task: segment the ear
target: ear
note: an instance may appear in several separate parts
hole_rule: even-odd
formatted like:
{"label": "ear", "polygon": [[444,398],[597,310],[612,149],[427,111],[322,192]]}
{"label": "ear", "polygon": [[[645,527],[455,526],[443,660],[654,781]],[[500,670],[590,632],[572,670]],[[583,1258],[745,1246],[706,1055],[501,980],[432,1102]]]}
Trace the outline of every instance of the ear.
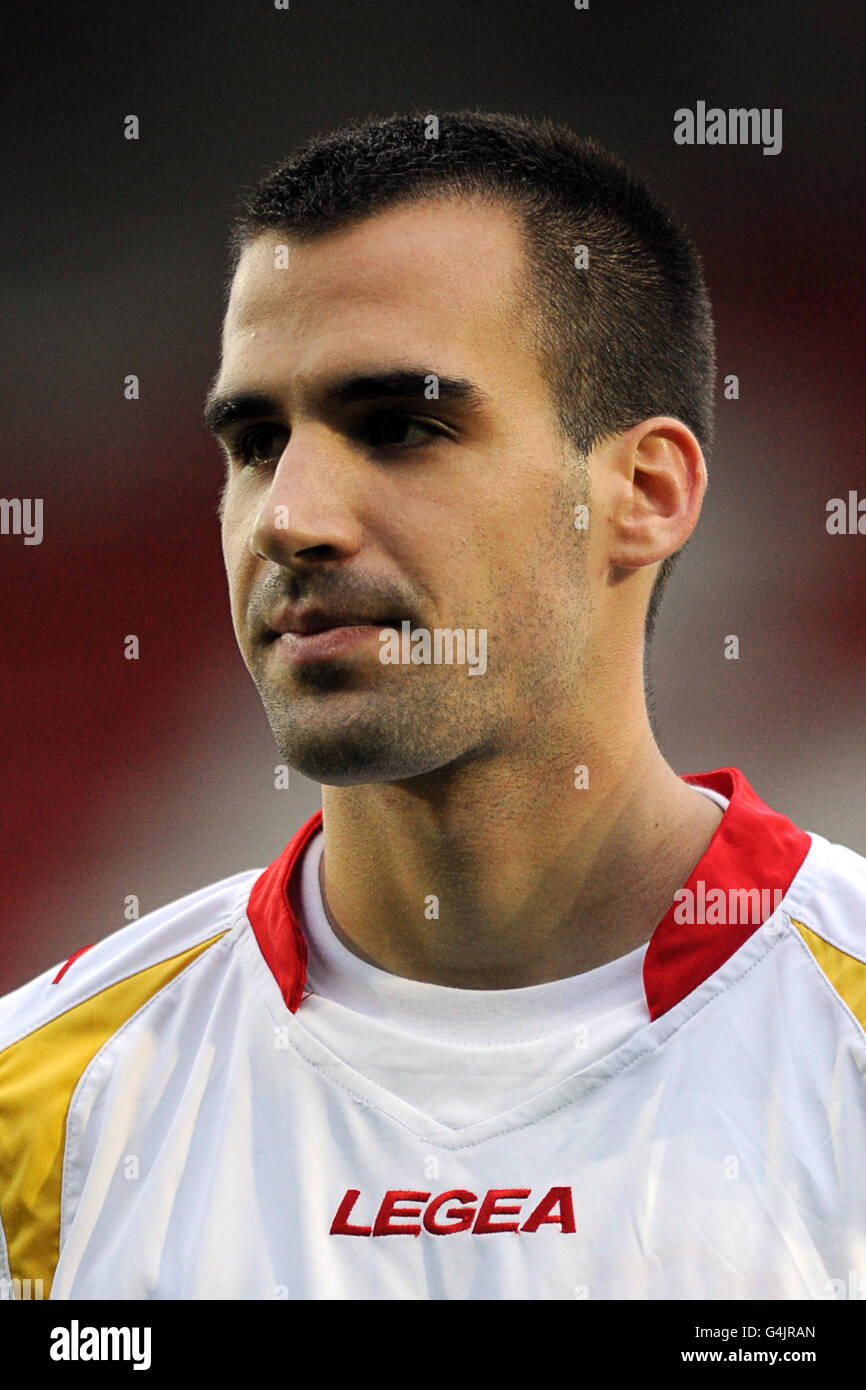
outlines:
{"label": "ear", "polygon": [[706,467],[700,445],[690,429],[674,417],[652,417],[608,443],[605,474],[610,491],[607,504],[609,522],[608,559],[611,566],[623,569],[634,569],[653,564],[678,550],[686,541],[697,523],[707,483]]}

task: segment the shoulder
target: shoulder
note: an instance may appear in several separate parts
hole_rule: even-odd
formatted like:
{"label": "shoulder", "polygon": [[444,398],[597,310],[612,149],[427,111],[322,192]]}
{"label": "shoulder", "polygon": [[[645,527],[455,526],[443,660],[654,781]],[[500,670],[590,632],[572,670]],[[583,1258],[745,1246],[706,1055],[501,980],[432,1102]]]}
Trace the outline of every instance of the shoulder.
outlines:
{"label": "shoulder", "polygon": [[[194,892],[121,929],[0,1000],[0,1276],[38,1278],[50,1286],[60,1241],[68,1115],[80,1082],[94,1058],[126,1022],[222,938],[245,911],[251,888],[260,870],[250,870]],[[3,1232],[9,1254],[3,1254]]]}
{"label": "shoulder", "polygon": [[836,999],[845,1005],[862,1030],[866,1031],[866,857],[813,833],[809,853],[785,900],[784,907],[786,915]]}
{"label": "shoulder", "polygon": [[60,962],[0,1000],[0,1056],[25,1037],[56,1024],[52,1031],[72,1029],[79,1033],[90,1015],[97,1015],[108,1034],[229,930],[237,913],[243,911],[260,869],[247,870],[196,891],[158,909],[120,929],[90,947],[86,943],[66,962]]}
{"label": "shoulder", "polygon": [[848,847],[834,843],[812,832],[809,852],[786,898],[785,907],[789,916],[840,952],[857,959],[866,961],[866,858]]}

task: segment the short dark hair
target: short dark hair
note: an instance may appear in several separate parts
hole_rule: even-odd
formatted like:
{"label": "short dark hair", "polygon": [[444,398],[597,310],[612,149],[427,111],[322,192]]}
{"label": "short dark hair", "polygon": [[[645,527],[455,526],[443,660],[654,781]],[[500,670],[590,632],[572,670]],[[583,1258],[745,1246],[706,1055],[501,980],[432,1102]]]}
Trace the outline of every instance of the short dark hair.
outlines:
{"label": "short dark hair", "polygon": [[[232,271],[248,241],[268,229],[279,229],[303,241],[386,208],[441,193],[505,202],[521,215],[526,236],[537,347],[549,380],[561,427],[577,452],[587,456],[599,442],[654,415],[673,415],[691,428],[707,456],[712,443],[715,354],[712,316],[698,252],[683,228],[614,155],[559,124],[510,115],[458,111],[433,118],[416,113],[354,122],[303,145],[285,162],[262,179],[244,205],[232,231]],[[677,556],[667,557],[660,565],[648,605],[645,634],[651,638],[661,595]],[[588,269],[576,269],[577,247],[587,248]]]}

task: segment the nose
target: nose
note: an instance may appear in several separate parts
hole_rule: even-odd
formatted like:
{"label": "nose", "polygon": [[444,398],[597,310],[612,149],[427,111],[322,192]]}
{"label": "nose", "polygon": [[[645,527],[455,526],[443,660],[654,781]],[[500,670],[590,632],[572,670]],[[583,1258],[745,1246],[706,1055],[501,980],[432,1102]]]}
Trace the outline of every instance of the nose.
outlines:
{"label": "nose", "polygon": [[254,554],[284,566],[298,560],[329,560],[346,558],[356,553],[361,547],[361,529],[358,513],[362,485],[357,461],[350,459],[332,434],[324,429],[295,429],[274,469],[272,480],[255,518],[250,538],[250,549]]}

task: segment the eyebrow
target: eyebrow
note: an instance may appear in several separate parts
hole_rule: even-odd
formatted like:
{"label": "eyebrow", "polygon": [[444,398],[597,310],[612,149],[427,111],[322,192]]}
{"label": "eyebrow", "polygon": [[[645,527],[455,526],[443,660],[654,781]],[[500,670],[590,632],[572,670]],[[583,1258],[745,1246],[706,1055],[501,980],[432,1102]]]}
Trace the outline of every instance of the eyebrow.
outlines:
{"label": "eyebrow", "polygon": [[[442,376],[428,369],[399,369],[385,372],[356,374],[328,383],[321,392],[321,399],[342,405],[383,399],[426,400],[431,381],[435,381],[437,393],[433,399],[458,404],[471,411],[482,409],[492,399],[469,379]],[[267,393],[252,391],[210,392],[205,403],[204,418],[209,431],[216,434],[241,421],[282,413],[277,399]]]}
{"label": "eyebrow", "polygon": [[279,414],[279,406],[275,398],[265,394],[256,392],[242,392],[238,393],[209,393],[205,405],[204,418],[207,428],[214,434],[218,434],[231,425],[239,421]]}

